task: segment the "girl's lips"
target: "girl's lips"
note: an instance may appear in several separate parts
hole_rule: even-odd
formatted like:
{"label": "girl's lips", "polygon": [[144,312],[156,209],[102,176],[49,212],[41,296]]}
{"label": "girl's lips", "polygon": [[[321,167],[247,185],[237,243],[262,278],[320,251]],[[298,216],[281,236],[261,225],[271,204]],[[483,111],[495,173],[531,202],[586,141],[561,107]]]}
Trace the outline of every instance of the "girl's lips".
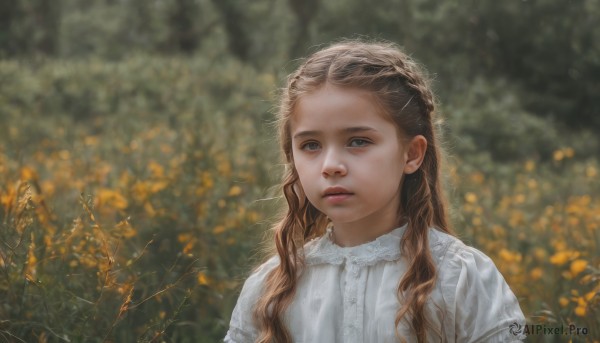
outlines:
{"label": "girl's lips", "polygon": [[323,197],[328,203],[333,204],[337,204],[347,200],[349,198],[354,194],[351,192],[343,187],[339,186],[333,186],[335,187],[330,187],[325,190]]}
{"label": "girl's lips", "polygon": [[330,187],[325,190],[323,197],[326,197],[340,195],[351,195],[352,193],[346,189],[340,186],[333,186],[335,187]]}
{"label": "girl's lips", "polygon": [[335,194],[329,194],[324,196],[324,198],[327,202],[335,204],[342,202],[350,198],[353,194],[351,193],[339,193]]}

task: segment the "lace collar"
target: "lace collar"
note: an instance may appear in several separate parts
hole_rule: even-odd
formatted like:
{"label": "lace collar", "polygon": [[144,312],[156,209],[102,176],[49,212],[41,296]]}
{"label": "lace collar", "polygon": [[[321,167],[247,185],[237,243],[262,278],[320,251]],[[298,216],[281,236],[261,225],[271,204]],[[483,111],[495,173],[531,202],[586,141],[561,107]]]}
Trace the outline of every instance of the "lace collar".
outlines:
{"label": "lace collar", "polygon": [[361,266],[369,266],[381,261],[394,261],[399,259],[401,255],[400,246],[400,241],[407,225],[403,226],[395,229],[390,232],[380,236],[375,240],[353,247],[341,247],[335,244],[331,239],[332,229],[328,228],[326,234],[308,243],[304,248],[305,258],[306,265],[327,264],[340,265],[344,263],[349,263]]}

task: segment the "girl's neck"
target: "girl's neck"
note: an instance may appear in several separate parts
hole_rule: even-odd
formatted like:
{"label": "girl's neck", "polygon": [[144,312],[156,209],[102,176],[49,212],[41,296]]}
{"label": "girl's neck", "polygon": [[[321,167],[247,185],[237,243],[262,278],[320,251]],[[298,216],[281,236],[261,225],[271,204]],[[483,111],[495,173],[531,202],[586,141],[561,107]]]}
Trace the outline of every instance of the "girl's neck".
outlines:
{"label": "girl's neck", "polygon": [[394,220],[385,222],[377,223],[333,223],[332,233],[331,238],[334,244],[343,247],[353,247],[373,241],[379,237],[392,231],[396,228],[400,227],[402,225],[395,217]]}
{"label": "girl's neck", "polygon": [[401,191],[399,188],[397,194],[390,201],[373,212],[369,212],[365,213],[359,206],[356,210],[357,216],[349,215],[346,211],[346,216],[329,216],[332,222],[334,234],[332,238],[334,243],[342,247],[351,247],[370,242],[387,233],[399,227],[404,220],[404,215],[399,213],[400,205],[400,195]]}

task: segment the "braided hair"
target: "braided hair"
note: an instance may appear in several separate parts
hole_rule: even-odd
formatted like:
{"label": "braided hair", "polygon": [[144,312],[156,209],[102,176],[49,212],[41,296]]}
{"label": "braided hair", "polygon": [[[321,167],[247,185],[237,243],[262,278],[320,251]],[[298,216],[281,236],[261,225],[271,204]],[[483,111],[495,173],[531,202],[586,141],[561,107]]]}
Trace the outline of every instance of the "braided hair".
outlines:
{"label": "braided hair", "polygon": [[421,134],[428,141],[423,163],[416,172],[406,175],[402,180],[398,221],[407,223],[407,228],[400,243],[403,254],[408,263],[408,270],[398,283],[397,294],[400,304],[395,320],[396,334],[400,321],[407,321],[412,328],[419,342],[425,341],[428,322],[424,305],[435,285],[437,272],[429,249],[428,232],[431,227],[447,233],[452,233],[447,221],[446,204],[442,192],[440,177],[440,155],[435,129],[435,100],[426,79],[416,63],[393,43],[368,43],[360,41],[345,41],[328,47],[313,54],[288,79],[287,86],[283,89],[278,116],[279,137],[287,168],[283,180],[283,193],[288,206],[282,218],[275,226],[275,244],[280,264],[267,275],[264,291],[254,310],[254,317],[260,331],[258,342],[291,342],[291,337],[283,322],[284,311],[292,301],[296,290],[296,282],[304,265],[301,250],[308,240],[322,235],[328,222],[326,216],[311,205],[299,184],[299,178],[293,162],[290,122],[296,105],[301,97],[327,83],[337,86],[362,89],[372,92],[376,100],[396,126],[400,138],[409,139]]}

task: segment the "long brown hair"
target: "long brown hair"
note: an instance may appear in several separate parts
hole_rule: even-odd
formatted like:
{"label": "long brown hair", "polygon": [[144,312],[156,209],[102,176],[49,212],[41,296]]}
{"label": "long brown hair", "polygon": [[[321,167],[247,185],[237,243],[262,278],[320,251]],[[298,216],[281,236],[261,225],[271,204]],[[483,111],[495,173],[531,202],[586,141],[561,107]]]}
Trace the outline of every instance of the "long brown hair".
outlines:
{"label": "long brown hair", "polygon": [[293,162],[290,122],[295,106],[302,95],[315,90],[327,83],[338,86],[364,89],[372,92],[379,103],[396,125],[401,136],[411,138],[421,134],[427,141],[427,148],[421,167],[415,172],[404,177],[402,182],[400,205],[398,212],[399,221],[408,223],[401,241],[401,249],[408,263],[408,270],[399,282],[397,295],[401,305],[395,319],[396,331],[400,321],[408,320],[419,341],[425,341],[425,329],[428,322],[425,313],[425,304],[436,283],[436,270],[429,248],[428,231],[432,226],[444,232],[450,233],[440,178],[440,150],[437,144],[434,116],[434,98],[427,81],[415,62],[392,43],[367,43],[359,41],[344,41],[312,54],[288,79],[286,88],[282,92],[278,118],[279,139],[286,161],[286,170],[283,179],[283,193],[288,205],[281,220],[274,227],[275,244],[280,264],[269,273],[266,279],[264,292],[255,307],[254,317],[260,332],[259,342],[291,342],[291,337],[283,321],[285,310],[293,300],[297,281],[304,265],[302,250],[306,241],[322,235],[328,222],[327,217],[310,203],[300,187],[298,175]]}

